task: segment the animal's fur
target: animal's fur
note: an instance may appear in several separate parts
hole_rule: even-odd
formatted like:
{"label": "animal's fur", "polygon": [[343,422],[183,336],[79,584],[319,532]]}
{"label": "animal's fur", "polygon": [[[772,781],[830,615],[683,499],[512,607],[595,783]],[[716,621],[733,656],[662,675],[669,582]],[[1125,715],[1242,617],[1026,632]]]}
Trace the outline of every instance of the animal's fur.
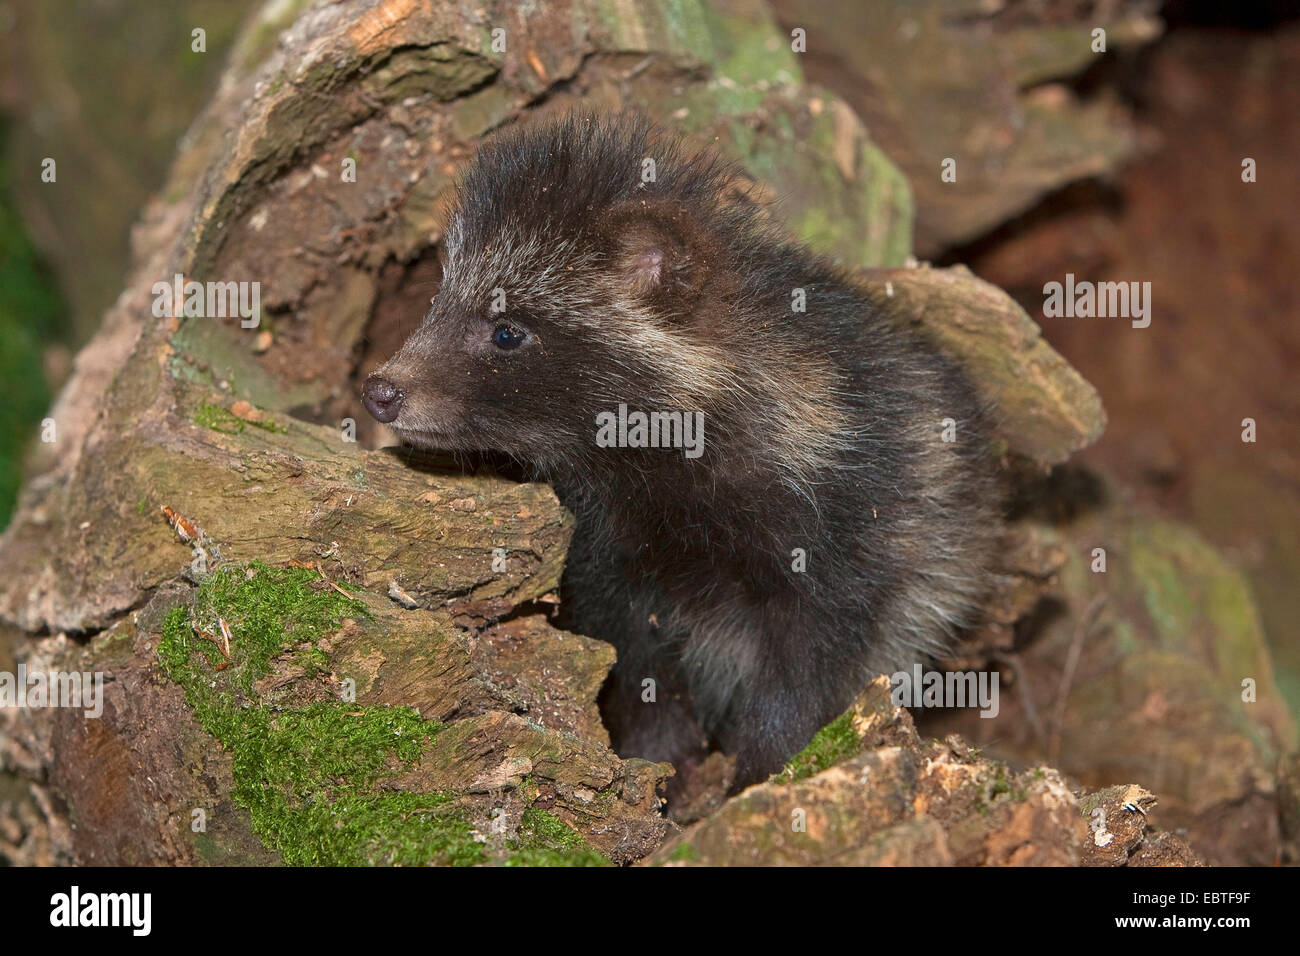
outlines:
{"label": "animal's fur", "polygon": [[[900,669],[943,649],[952,630],[970,623],[985,590],[997,519],[984,414],[965,378],[914,330],[883,312],[836,269],[773,232],[752,202],[736,192],[742,174],[706,153],[692,153],[638,119],[580,117],[510,129],[484,146],[462,184],[447,234],[444,282],[423,325],[376,375],[394,384],[401,404],[392,427],[417,446],[508,452],[551,483],[578,520],[561,593],[574,628],[614,643],[620,658],[601,703],[620,754],[686,760],[707,736],[737,757],[738,782],[747,783],[775,770],[850,702],[870,674]],[[633,410],[704,412],[705,453],[695,460],[672,448],[598,448],[596,416],[623,403]],[[525,345],[505,352],[491,342],[502,321],[527,333]],[[792,571],[792,550],[807,551],[807,571]],[[806,290],[806,313],[790,308],[794,289]],[[505,290],[505,313],[492,314],[493,290]],[[955,443],[940,440],[947,418],[957,421]],[[656,702],[643,701],[644,679],[657,682]],[[655,181],[642,181],[646,158],[654,160]]]}

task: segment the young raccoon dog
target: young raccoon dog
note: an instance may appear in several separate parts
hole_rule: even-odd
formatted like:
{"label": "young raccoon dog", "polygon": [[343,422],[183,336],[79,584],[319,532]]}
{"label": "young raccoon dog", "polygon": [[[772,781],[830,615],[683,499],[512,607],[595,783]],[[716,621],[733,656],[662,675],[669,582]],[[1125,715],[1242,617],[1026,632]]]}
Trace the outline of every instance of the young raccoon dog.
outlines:
{"label": "young raccoon dog", "polygon": [[582,117],[509,129],[484,145],[462,182],[446,235],[444,278],[429,313],[396,355],[365,381],[364,406],[412,445],[445,450],[504,452],[550,483],[578,521],[561,587],[569,627],[615,644],[619,659],[602,695],[602,711],[619,754],[682,763],[701,757],[707,740],[736,757],[736,788],[771,774],[846,708],[872,675],[909,668],[943,649],[952,630],[970,624],[986,589],[998,518],[984,414],[967,380],[918,333],[880,311],[836,269],[776,233],[737,187],[742,175],[713,156],[689,152],[636,117]]}

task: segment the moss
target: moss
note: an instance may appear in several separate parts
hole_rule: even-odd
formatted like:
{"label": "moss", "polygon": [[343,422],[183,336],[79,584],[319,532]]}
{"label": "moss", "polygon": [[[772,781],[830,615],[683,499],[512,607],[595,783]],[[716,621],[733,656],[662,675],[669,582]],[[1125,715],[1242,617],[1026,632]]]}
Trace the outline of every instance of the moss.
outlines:
{"label": "moss", "polygon": [[241,419],[223,406],[202,402],[193,418],[196,424],[226,434],[240,434],[249,426],[256,427],[272,433],[286,434],[288,430],[269,418],[257,422]]}
{"label": "moss", "polygon": [[596,21],[597,33],[608,33],[604,48],[621,51],[661,50],[676,60],[694,64],[716,63],[719,54],[713,44],[714,37],[705,14],[705,7],[697,0],[668,0],[658,4],[595,3],[590,10]]}
{"label": "moss", "polygon": [[314,645],[299,649],[295,654],[295,662],[305,670],[307,677],[315,677],[322,669],[327,668],[329,661],[328,655]]}
{"label": "moss", "polygon": [[676,862],[692,862],[699,860],[699,853],[690,841],[683,841],[676,846],[669,855],[668,860]]}
{"label": "moss", "polygon": [[1152,519],[1136,522],[1126,538],[1132,573],[1116,580],[1146,608],[1157,648],[1199,662],[1209,670],[1219,700],[1235,710],[1239,709],[1242,677],[1251,676],[1259,682],[1261,707],[1252,708],[1251,719],[1256,726],[1267,727],[1285,749],[1296,739],[1294,718],[1285,708],[1274,683],[1272,659],[1247,577],[1190,528]]}
{"label": "moss", "polygon": [[1140,652],[1144,646],[1132,622],[1126,619],[1119,619],[1114,622],[1113,632],[1115,645],[1120,654],[1126,656]]}
{"label": "moss", "polygon": [[[179,380],[201,386],[207,393],[224,381],[233,396],[245,399],[259,408],[277,410],[312,404],[319,399],[319,387],[310,382],[294,384],[278,380],[262,366],[250,350],[246,331],[196,317],[181,318],[179,328],[170,336],[169,343],[175,351],[168,363],[168,371]],[[224,420],[217,422],[224,428],[235,427]],[[258,327],[270,328],[265,321]]]}
{"label": "moss", "polygon": [[1078,799],[1079,811],[1080,815],[1086,818],[1090,817],[1092,811],[1103,803],[1107,796],[1107,792],[1103,790],[1093,792],[1081,795]]}
{"label": "moss", "polygon": [[862,217],[867,227],[867,238],[860,244],[856,263],[884,267],[901,267],[911,255],[915,209],[911,187],[902,173],[874,142],[865,141],[860,144],[857,160],[860,172],[861,194],[866,207]]}
{"label": "moss", "polygon": [[[833,105],[816,116],[794,117],[803,107],[779,98],[765,104],[766,135],[757,136],[748,120],[751,111],[725,109],[723,91],[714,85],[688,90],[682,99],[702,124],[691,132],[719,138],[719,146],[762,182],[781,185],[777,217],[786,222],[795,236],[819,253],[853,267],[874,266],[901,267],[911,250],[913,202],[905,177],[873,143],[841,128],[831,97],[823,98]],[[855,138],[853,174],[847,178],[832,158],[841,149],[844,136]],[[721,131],[715,127],[718,115],[728,119]]]}
{"label": "moss", "polygon": [[1133,535],[1131,559],[1136,579],[1143,584],[1142,596],[1148,612],[1162,640],[1176,649],[1180,647],[1194,631],[1195,611],[1195,600],[1177,565],[1176,551],[1158,526],[1153,530],[1144,529]]}
{"label": "moss", "polygon": [[211,865],[216,863],[220,856],[220,849],[214,839],[205,832],[195,833],[194,840],[195,850],[201,860]]}
{"label": "moss", "polygon": [[97,663],[108,663],[119,664],[124,663],[131,653],[136,629],[127,621],[123,621],[101,632],[91,639],[90,647]]}
{"label": "moss", "polygon": [[789,783],[807,778],[859,753],[861,749],[861,740],[854,727],[854,715],[852,711],[848,711],[819,731],[802,751],[791,759],[784,770],[773,778],[777,783]]}
{"label": "moss", "polygon": [[[205,578],[192,602],[172,608],[163,623],[158,655],[165,674],[182,687],[198,721],[232,754],[233,802],[250,813],[252,830],[289,865],[467,865],[490,862],[465,809],[453,792],[412,792],[385,788],[385,779],[414,765],[442,728],[409,708],[369,707],[328,700],[281,711],[264,705],[253,692],[257,681],[271,672],[273,659],[287,654],[311,670],[329,663],[316,643],[349,618],[363,625],[370,620],[364,603],[323,584],[316,573],[302,568],[277,569],[256,563],[220,568]],[[579,834],[548,812],[526,809],[518,835],[507,843],[507,865],[605,865],[609,861],[586,845]],[[196,633],[220,634],[220,619],[232,630],[229,663],[214,642]]]}
{"label": "moss", "polygon": [[993,778],[988,787],[987,793],[989,802],[994,802],[998,796],[1007,795],[1015,802],[1021,802],[1026,799],[1027,795],[1026,791],[1017,785],[1009,773],[1005,764],[997,764]]}
{"label": "moss", "polygon": [[507,861],[507,866],[608,866],[610,861],[597,851],[587,846],[578,833],[550,812],[536,808],[529,808],[524,811],[517,838],[508,843],[513,854]]}
{"label": "moss", "polygon": [[378,776],[393,765],[410,766],[437,728],[411,710],[383,708],[350,709],[330,702],[278,715],[261,707],[244,712],[232,767],[236,783],[232,796],[236,804],[251,811],[254,831],[291,865],[469,865],[483,861],[483,849],[453,794],[385,790],[375,786]]}
{"label": "moss", "polygon": [[[1293,717],[1300,717],[1300,643],[1291,639],[1292,622],[1300,613],[1300,590],[1293,585],[1300,576],[1300,500],[1276,494],[1270,478],[1260,469],[1249,467],[1248,460],[1219,459],[1214,468],[1195,471],[1189,496],[1195,525],[1218,546],[1241,541],[1244,526],[1269,526],[1269,539],[1261,544],[1264,550],[1245,565],[1264,636],[1269,645],[1277,681],[1289,703]],[[1250,445],[1242,445],[1242,454],[1249,455]]]}
{"label": "moss", "polygon": [[[217,636],[223,618],[232,630],[231,665],[220,673],[219,686],[235,686],[250,694],[253,682],[269,672],[271,659],[303,643],[311,644],[334,630],[343,617],[366,618],[366,608],[359,600],[348,598],[323,583],[315,572],[304,568],[272,569],[257,561],[245,567],[221,568],[205,579],[193,606],[192,619],[195,626]],[[194,636],[180,643],[169,641],[167,631],[160,649],[164,662],[181,664],[178,653],[188,660],[190,648],[196,641],[213,667],[222,662],[222,655],[213,642]]]}
{"label": "moss", "polygon": [[[447,794],[386,791],[377,786],[382,775],[412,764],[440,727],[409,709],[317,702],[295,710],[275,711],[247,698],[255,681],[269,672],[273,657],[332,632],[344,617],[365,618],[364,604],[321,585],[315,573],[301,568],[276,569],[256,564],[219,569],[205,579],[191,607],[176,606],[165,620],[158,654],[167,676],[182,687],[198,721],[232,754],[233,802],[250,813],[254,832],[290,865],[461,864],[480,862],[483,853],[461,808]],[[232,632],[230,665],[216,670],[225,659],[214,643],[196,635],[195,627],[218,633],[217,619],[225,619]]]}

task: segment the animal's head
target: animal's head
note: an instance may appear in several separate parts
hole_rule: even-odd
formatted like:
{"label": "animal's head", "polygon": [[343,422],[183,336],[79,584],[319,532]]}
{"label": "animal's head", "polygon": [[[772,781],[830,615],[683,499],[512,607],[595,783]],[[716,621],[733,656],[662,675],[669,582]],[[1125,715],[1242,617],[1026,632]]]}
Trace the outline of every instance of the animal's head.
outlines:
{"label": "animal's head", "polygon": [[443,281],[427,315],[397,354],[366,380],[362,400],[368,410],[413,445],[450,450],[496,450],[547,468],[594,453],[595,414],[628,402],[656,409],[699,410],[714,396],[736,386],[734,332],[722,326],[720,310],[709,306],[727,295],[735,238],[754,218],[748,203],[730,193],[735,173],[709,156],[693,156],[654,136],[648,123],[625,115],[603,120],[581,116],[507,131],[485,145],[462,181],[446,234]]}

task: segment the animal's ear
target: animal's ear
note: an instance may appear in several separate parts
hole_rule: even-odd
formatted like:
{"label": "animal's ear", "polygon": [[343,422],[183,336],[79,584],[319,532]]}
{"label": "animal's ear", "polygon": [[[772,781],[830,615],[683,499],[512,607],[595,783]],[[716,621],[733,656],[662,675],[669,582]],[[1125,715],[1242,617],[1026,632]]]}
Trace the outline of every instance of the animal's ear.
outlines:
{"label": "animal's ear", "polygon": [[703,282],[704,258],[698,254],[697,233],[684,210],[638,205],[610,218],[614,237],[613,265],[621,282],[635,295],[658,300],[693,298]]}

